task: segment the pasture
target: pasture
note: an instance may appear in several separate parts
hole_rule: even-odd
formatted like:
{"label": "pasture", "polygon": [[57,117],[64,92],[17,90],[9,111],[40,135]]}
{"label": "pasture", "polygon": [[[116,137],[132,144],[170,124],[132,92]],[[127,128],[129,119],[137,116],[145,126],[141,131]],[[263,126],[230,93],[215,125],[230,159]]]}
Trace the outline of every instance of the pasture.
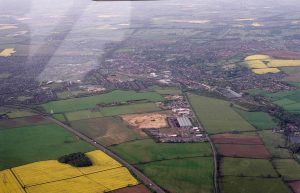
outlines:
{"label": "pasture", "polygon": [[141,136],[133,129],[128,128],[119,117],[105,117],[101,118],[88,119],[76,121],[71,122],[71,126],[78,131],[91,138],[101,144],[107,146],[111,146],[109,145],[124,143],[124,142],[139,139],[141,139]]}
{"label": "pasture", "polygon": [[218,99],[195,95],[196,94],[188,94],[189,99],[194,110],[199,120],[202,124],[207,132],[211,134],[218,133],[230,132],[235,131],[252,131],[256,129],[239,115],[239,114],[230,107],[230,103],[226,101]]}
{"label": "pasture", "polygon": [[285,91],[273,93],[269,93],[265,91],[261,90],[252,90],[247,92],[249,92],[254,95],[260,95],[264,96],[268,98],[275,104],[279,106],[292,113],[300,113],[300,90],[298,87],[298,89],[290,91]]}
{"label": "pasture", "polygon": [[300,180],[300,164],[296,161],[293,159],[274,159],[273,162],[277,171],[282,175],[284,180],[288,181],[295,180]]}
{"label": "pasture", "polygon": [[137,166],[145,175],[149,176],[152,180],[162,187],[170,192],[175,193],[209,193],[213,192],[213,161],[211,157],[203,157],[201,158],[188,158],[182,159],[153,162],[146,164],[142,164]]}
{"label": "pasture", "polygon": [[65,114],[54,114],[53,117],[54,118],[58,120],[58,121],[65,122],[66,120],[65,116],[63,115]]}
{"label": "pasture", "polygon": [[73,112],[70,112],[65,114],[68,120],[71,121],[86,119],[88,119],[100,117],[109,117],[119,115],[131,114],[138,113],[149,112],[153,112],[161,110],[155,103],[143,103],[139,104],[125,105],[110,107],[102,108],[98,110],[85,110]]}
{"label": "pasture", "polygon": [[130,91],[116,90],[108,93],[91,96],[78,98],[67,99],[65,100],[53,101],[42,105],[46,112],[51,113],[56,113],[76,111],[87,109],[95,108],[97,104],[106,104],[118,102],[125,102],[137,100],[143,100],[147,101],[152,102],[162,101],[163,99],[158,93],[152,92],[140,92]]}
{"label": "pasture", "polygon": [[29,117],[25,117],[12,119],[8,119],[0,120],[0,130],[3,129],[13,128],[26,126],[35,125],[44,124],[48,124],[51,122],[40,116],[31,116]]}
{"label": "pasture", "polygon": [[282,70],[282,71],[288,74],[288,76],[283,79],[286,81],[290,81],[299,83],[300,81],[300,67],[284,67],[280,69]]}
{"label": "pasture", "polygon": [[271,163],[269,160],[257,159],[234,158],[227,158],[227,157],[222,159],[221,166],[221,175],[224,176],[233,176],[246,177],[244,176],[251,177],[278,177],[278,176]]}
{"label": "pasture", "polygon": [[200,156],[211,156],[211,149],[209,143],[192,143],[176,144],[160,143],[156,143],[151,139],[147,139],[143,140],[140,140],[129,142],[114,146],[111,146],[110,149],[119,155],[124,159],[130,163],[135,164],[143,163],[161,160],[171,159]]}
{"label": "pasture", "polygon": [[242,117],[259,130],[268,129],[276,128],[277,126],[276,122],[274,120],[269,114],[262,112],[249,112],[237,109],[236,110]]}
{"label": "pasture", "polygon": [[73,153],[78,151],[85,152],[93,150],[95,148],[80,140],[74,136],[63,128],[57,125],[51,124],[47,124],[43,125],[31,126],[0,130],[0,159],[1,161],[0,170],[10,168],[21,165],[38,161],[52,159],[56,159],[61,156],[67,154]]}
{"label": "pasture", "polygon": [[290,193],[290,191],[284,182],[279,178],[265,178],[245,177],[239,177],[227,176],[223,178],[222,177],[220,186],[223,192],[226,193],[278,193]]}
{"label": "pasture", "polygon": [[12,118],[17,118],[31,116],[37,115],[36,114],[28,110],[19,109],[9,108],[4,107],[0,107],[0,112],[1,114],[5,114],[9,117],[8,118],[14,119]]}
{"label": "pasture", "polygon": [[271,153],[273,158],[291,158],[291,155],[289,151],[286,147],[286,140],[284,135],[277,133],[275,133],[270,130],[266,130],[258,132],[259,136],[260,136],[269,152]]}

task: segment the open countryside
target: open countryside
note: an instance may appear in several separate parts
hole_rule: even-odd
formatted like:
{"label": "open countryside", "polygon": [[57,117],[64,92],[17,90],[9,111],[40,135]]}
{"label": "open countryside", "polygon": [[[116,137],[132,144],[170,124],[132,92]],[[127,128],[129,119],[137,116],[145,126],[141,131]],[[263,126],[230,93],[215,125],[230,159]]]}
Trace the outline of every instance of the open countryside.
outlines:
{"label": "open countryside", "polygon": [[233,0],[214,1],[210,0],[120,1],[82,0],[53,0],[49,1],[19,0],[2,0],[0,4],[0,193],[300,193],[300,37],[299,33],[300,15],[300,0],[249,0],[245,1]]}

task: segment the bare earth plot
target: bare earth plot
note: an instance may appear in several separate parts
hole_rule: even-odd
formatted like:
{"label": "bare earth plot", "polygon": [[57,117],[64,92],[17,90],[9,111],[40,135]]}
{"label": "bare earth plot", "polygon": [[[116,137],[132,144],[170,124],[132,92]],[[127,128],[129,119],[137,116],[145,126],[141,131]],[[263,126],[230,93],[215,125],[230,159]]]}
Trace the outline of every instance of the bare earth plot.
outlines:
{"label": "bare earth plot", "polygon": [[295,182],[290,182],[289,185],[294,192],[295,193],[300,193],[300,181],[293,181]]}
{"label": "bare earth plot", "polygon": [[271,155],[263,145],[243,145],[229,144],[216,144],[216,146],[218,153],[222,155],[222,156],[231,157],[254,158],[263,159],[267,159],[271,158]]}
{"label": "bare earth plot", "polygon": [[140,184],[141,185],[137,185],[132,187],[128,187],[116,190],[111,192],[112,193],[151,193],[145,186]]}
{"label": "bare earth plot", "polygon": [[263,144],[260,138],[260,137],[253,135],[247,135],[229,134],[219,134],[211,136],[211,140],[212,139],[214,143],[220,144],[224,143],[235,144],[240,144],[257,145],[261,145]]}
{"label": "bare earth plot", "polygon": [[166,119],[167,117],[167,115],[163,113],[147,113],[145,114],[139,114],[125,115],[121,116],[124,121],[129,125],[133,127],[136,127],[140,129],[147,128],[163,128],[168,127],[168,124]]}

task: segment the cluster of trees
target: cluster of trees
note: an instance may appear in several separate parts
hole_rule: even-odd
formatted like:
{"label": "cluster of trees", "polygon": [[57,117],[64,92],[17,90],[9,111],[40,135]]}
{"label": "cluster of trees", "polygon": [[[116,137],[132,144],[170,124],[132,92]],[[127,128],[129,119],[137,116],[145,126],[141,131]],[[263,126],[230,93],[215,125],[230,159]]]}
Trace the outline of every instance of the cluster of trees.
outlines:
{"label": "cluster of trees", "polygon": [[74,153],[67,155],[61,156],[63,157],[58,158],[58,161],[61,163],[63,163],[71,165],[75,167],[85,167],[92,166],[92,162],[84,153],[78,152],[79,153]]}
{"label": "cluster of trees", "polygon": [[300,153],[300,144],[292,144],[289,148],[290,150],[293,154]]}

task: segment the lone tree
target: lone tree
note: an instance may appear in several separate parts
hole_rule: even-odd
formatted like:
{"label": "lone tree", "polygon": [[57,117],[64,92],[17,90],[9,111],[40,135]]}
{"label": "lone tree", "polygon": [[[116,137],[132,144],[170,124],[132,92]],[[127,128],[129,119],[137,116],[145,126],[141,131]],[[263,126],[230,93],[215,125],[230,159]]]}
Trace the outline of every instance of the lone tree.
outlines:
{"label": "lone tree", "polygon": [[78,152],[79,153],[74,153],[67,155],[61,156],[63,157],[58,158],[58,161],[61,163],[63,163],[71,165],[75,167],[85,167],[92,166],[92,162],[84,153]]}

